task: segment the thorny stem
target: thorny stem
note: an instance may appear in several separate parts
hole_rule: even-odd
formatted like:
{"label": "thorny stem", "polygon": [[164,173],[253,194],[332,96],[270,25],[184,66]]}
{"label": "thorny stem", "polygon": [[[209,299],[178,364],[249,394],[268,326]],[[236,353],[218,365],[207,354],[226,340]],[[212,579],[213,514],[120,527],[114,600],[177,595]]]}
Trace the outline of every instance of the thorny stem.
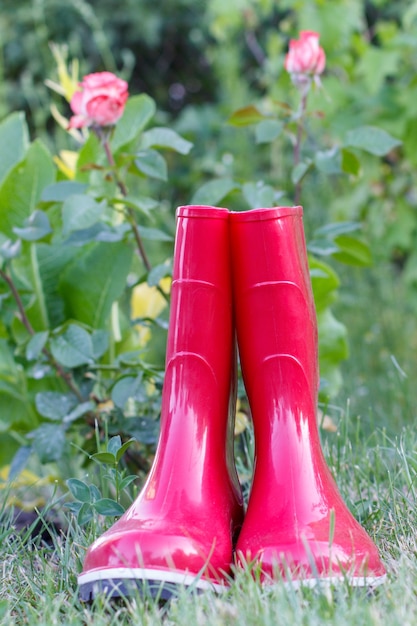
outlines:
{"label": "thorny stem", "polygon": [[[139,254],[148,273],[152,267],[150,263],[143,245],[142,241],[134,216],[133,209],[127,209],[127,212],[132,230],[135,239]],[[115,167],[115,162],[107,137],[101,137],[99,132],[99,136],[102,140],[102,144],[106,154],[107,159],[111,167]],[[116,172],[114,172],[114,177],[117,185],[122,195],[125,197],[127,196],[127,189],[123,181],[118,177]]]}
{"label": "thorny stem", "polygon": [[151,265],[146,254],[140,234],[137,225],[134,215],[133,209],[129,208],[127,210],[128,219],[131,226],[132,230],[137,246],[138,250],[143,262],[145,267],[148,272],[151,270]]}
{"label": "thorny stem", "polygon": [[[300,156],[302,139],[304,127],[304,122],[306,110],[308,93],[310,89],[303,89],[302,91],[299,112],[297,126],[296,142],[295,142],[293,155],[294,163],[294,168],[298,165],[300,161]],[[300,200],[302,184],[300,179],[295,186],[294,199],[295,205],[299,204]]]}
{"label": "thorny stem", "polygon": [[[17,305],[20,319],[23,324],[30,335],[32,336],[36,334],[28,318],[22,301],[19,293],[12,279],[4,270],[0,269],[0,276],[7,284]],[[80,402],[82,402],[83,398],[70,373],[65,371],[61,365],[56,361],[52,354],[47,348],[43,348],[42,352],[47,358],[49,362],[54,368],[58,374],[64,381]]]}
{"label": "thorny stem", "polygon": [[[144,247],[135,218],[133,209],[126,208],[128,219],[134,236],[138,251],[147,272],[149,272],[152,268]],[[115,161],[109,145],[108,137],[102,134],[101,130],[99,127],[95,132],[101,140],[104,148],[109,165],[114,168],[115,164]],[[127,189],[123,181],[118,177],[116,172],[114,172],[114,179],[122,195],[125,197],[127,196]],[[162,288],[157,284],[157,289],[161,295],[162,295],[166,302],[169,302],[169,298]]]}

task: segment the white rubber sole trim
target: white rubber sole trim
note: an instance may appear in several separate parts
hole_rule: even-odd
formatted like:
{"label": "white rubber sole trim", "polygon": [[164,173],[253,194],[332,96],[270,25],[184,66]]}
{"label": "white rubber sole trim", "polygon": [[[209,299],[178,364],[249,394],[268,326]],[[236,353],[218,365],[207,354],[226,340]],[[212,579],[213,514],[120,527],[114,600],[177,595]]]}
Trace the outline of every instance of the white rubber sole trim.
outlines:
{"label": "white rubber sole trim", "polygon": [[340,585],[344,583],[352,587],[359,588],[359,587],[372,589],[385,583],[388,577],[384,574],[383,576],[373,577],[360,577],[338,576],[323,578],[318,577],[314,578],[294,579],[290,580],[282,579],[278,581],[274,580],[264,580],[263,585],[268,586],[272,586],[276,584],[283,584],[287,587],[296,590],[304,587],[309,588],[313,588],[321,586],[330,587]]}
{"label": "white rubber sole trim", "polygon": [[[78,579],[80,601],[90,602],[99,596],[115,597],[128,596],[138,592],[142,595],[148,595],[161,601],[166,601],[177,595],[180,585],[198,592],[211,591],[221,595],[229,589],[228,583],[218,583],[200,578],[194,575],[181,572],[153,569],[131,568],[110,568],[103,570],[98,570],[81,574]],[[387,575],[376,577],[362,577],[336,576],[324,578],[312,578],[285,580],[264,580],[262,584],[265,588],[272,588],[276,585],[281,585],[294,592],[303,589],[323,588],[327,589],[345,584],[353,588],[367,589],[368,593],[372,594],[375,588],[385,583]]]}
{"label": "white rubber sole trim", "polygon": [[184,586],[192,586],[197,589],[202,590],[211,590],[220,593],[226,591],[227,585],[206,580],[194,575],[182,572],[154,569],[130,568],[108,568],[84,573],[78,575],[78,585],[80,586],[96,582],[117,580],[148,581],[164,583],[169,583]]}

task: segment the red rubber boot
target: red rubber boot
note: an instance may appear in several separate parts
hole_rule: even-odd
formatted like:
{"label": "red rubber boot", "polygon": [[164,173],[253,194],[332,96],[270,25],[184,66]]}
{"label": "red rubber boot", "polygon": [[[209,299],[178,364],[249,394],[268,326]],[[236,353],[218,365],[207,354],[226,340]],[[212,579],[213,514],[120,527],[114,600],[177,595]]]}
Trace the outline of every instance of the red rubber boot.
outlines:
{"label": "red rubber boot", "polygon": [[375,585],[384,581],[385,571],[373,542],[344,504],[324,459],[319,438],[316,411],[318,383],[317,328],[305,246],[301,207],[260,209],[230,215],[233,276],[237,334],[243,377],[252,413],[255,437],[255,465],[253,483],[246,515],[236,548],[239,565],[252,561],[259,565],[261,580],[266,583],[279,579],[292,580],[292,584],[314,584],[318,580],[331,582],[341,578],[347,578],[352,585]]}
{"label": "red rubber boot", "polygon": [[81,599],[90,600],[101,592],[111,596],[126,595],[138,589],[146,589],[161,598],[168,598],[177,584],[193,585],[197,589],[222,589],[232,561],[232,545],[234,536],[243,521],[242,500],[231,448],[229,408],[234,356],[234,333],[233,326],[228,211],[224,209],[191,206],[179,208],[177,226],[166,359],[166,372],[162,397],[161,430],[155,459],[146,483],[137,499],[122,517],[88,549],[83,570],[78,580]]}

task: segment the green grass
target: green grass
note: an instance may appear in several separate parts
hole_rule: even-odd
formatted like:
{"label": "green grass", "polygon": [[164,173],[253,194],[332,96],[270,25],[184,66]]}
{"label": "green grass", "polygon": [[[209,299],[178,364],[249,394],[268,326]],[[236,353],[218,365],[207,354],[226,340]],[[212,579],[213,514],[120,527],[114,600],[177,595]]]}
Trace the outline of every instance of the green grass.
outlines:
{"label": "green grass", "polygon": [[326,455],[348,505],[377,543],[388,571],[388,581],[371,595],[362,589],[351,589],[344,582],[334,589],[294,590],[277,583],[274,589],[263,588],[246,573],[240,573],[225,596],[220,597],[207,593],[195,596],[182,589],[176,599],[162,607],[149,600],[144,602],[140,597],[112,604],[101,597],[91,606],[78,602],[76,580],[86,546],[93,540],[90,532],[71,523],[65,537],[56,535],[53,548],[31,546],[27,535],[16,536],[6,517],[0,527],[0,622],[3,626],[22,624],[89,624],[109,626],[115,624],[214,625],[246,625],[266,626],[280,624],[350,624],[357,626],[361,624],[417,624],[417,577],[416,542],[417,510],[416,506],[417,434],[412,428],[402,430],[400,437],[390,439],[382,430],[353,442],[342,434],[327,437],[325,444]]}
{"label": "green grass", "polygon": [[8,514],[4,512],[0,528],[0,624],[6,626],[45,624],[111,626],[120,624],[212,626],[223,625],[271,626],[291,624],[310,626],[323,624],[413,626],[417,623],[417,430],[414,425],[415,393],[412,371],[417,371],[416,322],[401,299],[401,287],[392,282],[387,286],[373,283],[374,277],[361,275],[361,283],[339,303],[338,314],[349,328],[352,345],[352,355],[344,370],[345,384],[339,398],[327,409],[339,426],[337,433],[323,433],[323,444],[326,457],[347,505],[377,544],[388,572],[387,582],[370,595],[365,589],[351,589],[345,582],[333,589],[295,590],[278,584],[273,588],[262,588],[246,571],[237,575],[226,595],[218,597],[208,592],[197,596],[181,589],[178,597],[163,606],[137,597],[115,603],[99,597],[91,606],[80,603],[77,596],[77,574],[81,569],[86,547],[94,540],[92,527],[77,527],[69,513],[63,513],[61,500],[57,506],[60,515],[66,515],[69,526],[65,535],[56,534],[53,547],[35,546],[28,541],[28,533],[16,536]]}

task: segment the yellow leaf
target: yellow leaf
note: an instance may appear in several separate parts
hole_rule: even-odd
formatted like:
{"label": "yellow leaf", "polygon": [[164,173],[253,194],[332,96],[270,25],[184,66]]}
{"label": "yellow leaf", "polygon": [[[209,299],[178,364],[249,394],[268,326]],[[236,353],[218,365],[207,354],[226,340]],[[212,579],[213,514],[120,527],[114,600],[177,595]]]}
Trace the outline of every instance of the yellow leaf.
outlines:
{"label": "yellow leaf", "polygon": [[73,151],[65,150],[61,150],[58,156],[54,156],[53,159],[58,168],[60,169],[68,179],[73,180],[75,177],[77,160],[78,158],[78,153]]}
{"label": "yellow leaf", "polygon": [[70,72],[68,71],[67,62],[68,50],[67,46],[51,43],[50,47],[57,66],[58,80],[58,84],[50,80],[46,81],[48,86],[64,96],[69,103],[79,87],[79,64],[77,59],[73,60],[70,66]]}
{"label": "yellow leaf", "polygon": [[[132,319],[144,318],[155,319],[163,310],[167,306],[167,302],[158,290],[156,286],[150,286],[146,283],[141,283],[132,289],[131,304],[131,315]],[[139,341],[140,345],[144,345],[149,341],[151,333],[149,328],[138,322],[135,327],[139,335]],[[165,277],[160,281],[159,285],[166,293],[170,291],[171,277]]]}

